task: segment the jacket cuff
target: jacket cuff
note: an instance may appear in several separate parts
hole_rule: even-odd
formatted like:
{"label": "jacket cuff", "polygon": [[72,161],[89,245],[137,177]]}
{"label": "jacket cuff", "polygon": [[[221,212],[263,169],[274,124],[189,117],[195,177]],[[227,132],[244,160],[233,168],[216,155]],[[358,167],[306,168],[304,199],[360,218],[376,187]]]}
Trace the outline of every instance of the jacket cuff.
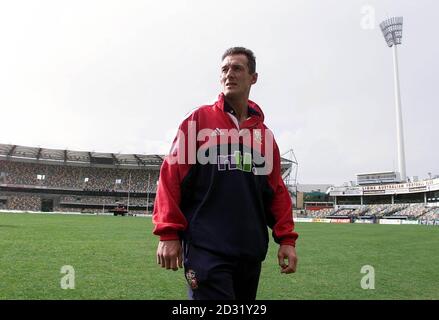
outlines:
{"label": "jacket cuff", "polygon": [[278,243],[281,245],[290,245],[294,247],[295,247],[295,240],[291,239],[285,239],[283,240],[282,240]]}
{"label": "jacket cuff", "polygon": [[176,240],[180,240],[180,238],[177,232],[171,232],[169,233],[168,233],[160,235],[160,241],[167,241]]}

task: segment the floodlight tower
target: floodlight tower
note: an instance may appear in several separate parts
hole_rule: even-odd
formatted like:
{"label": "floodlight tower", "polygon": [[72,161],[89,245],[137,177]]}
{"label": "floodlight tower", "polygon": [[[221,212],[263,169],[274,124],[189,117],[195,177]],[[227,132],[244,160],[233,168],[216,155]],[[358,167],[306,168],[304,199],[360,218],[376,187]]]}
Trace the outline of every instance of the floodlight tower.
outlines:
{"label": "floodlight tower", "polygon": [[296,157],[292,148],[287,151],[281,155],[281,158],[283,158],[287,160],[289,164],[289,165],[286,171],[282,174],[282,178],[290,193],[295,200],[295,205],[297,205],[297,181],[298,163]]}
{"label": "floodlight tower", "polygon": [[393,17],[383,21],[380,25],[381,29],[388,46],[393,48],[394,81],[395,98],[396,108],[397,136],[398,158],[398,166],[402,181],[406,181],[406,173],[405,158],[404,143],[403,126],[401,106],[401,100],[399,82],[398,62],[397,55],[397,45],[401,44],[403,20],[403,17]]}

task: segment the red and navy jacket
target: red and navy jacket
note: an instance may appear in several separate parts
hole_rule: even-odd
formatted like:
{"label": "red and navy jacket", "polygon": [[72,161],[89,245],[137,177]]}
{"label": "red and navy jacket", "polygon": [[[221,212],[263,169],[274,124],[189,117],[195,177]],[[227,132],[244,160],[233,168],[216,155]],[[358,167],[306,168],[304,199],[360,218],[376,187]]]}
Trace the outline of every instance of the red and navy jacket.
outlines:
{"label": "red and navy jacket", "polygon": [[194,245],[226,256],[253,259],[264,260],[268,247],[268,226],[272,229],[273,239],[280,244],[294,245],[298,235],[294,230],[291,198],[281,177],[279,150],[271,132],[264,124],[264,115],[258,105],[252,101],[248,102],[248,119],[241,123],[239,129],[233,110],[224,100],[224,95],[220,94],[218,101],[213,104],[200,107],[190,114],[181,124],[170,153],[165,159],[161,167],[153,214],[154,234],[160,236],[160,240],[181,240]]}

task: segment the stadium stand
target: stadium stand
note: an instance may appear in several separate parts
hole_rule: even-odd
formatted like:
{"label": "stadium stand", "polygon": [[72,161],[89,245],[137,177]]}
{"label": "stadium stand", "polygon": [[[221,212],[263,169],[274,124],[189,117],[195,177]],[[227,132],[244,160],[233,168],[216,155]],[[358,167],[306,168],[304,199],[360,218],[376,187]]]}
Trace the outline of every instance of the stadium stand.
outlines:
{"label": "stadium stand", "polygon": [[[0,210],[9,210],[57,212],[111,213],[119,205],[126,206],[130,214],[143,214],[152,212],[160,168],[165,156],[157,155],[102,153],[87,151],[62,150],[4,144],[0,144]],[[290,160],[281,158],[281,174],[287,174],[292,164]]]}
{"label": "stadium stand", "polygon": [[439,212],[439,180],[437,176],[429,179],[414,181],[360,185],[353,184],[335,187],[330,187],[327,192],[328,196],[334,201],[334,210],[320,210],[313,213],[309,216],[323,218],[336,218],[371,219],[375,221],[382,219],[419,220],[419,219],[434,220],[438,218],[433,212]]}
{"label": "stadium stand", "polygon": [[101,153],[37,148],[0,144],[0,209],[5,210],[42,211],[108,213],[120,203],[128,207],[130,212],[137,213],[151,212],[156,190],[160,167],[164,157],[160,155],[149,155]]}
{"label": "stadium stand", "polygon": [[364,205],[354,208],[340,208],[316,210],[309,210],[305,216],[315,218],[338,218],[342,217],[349,218],[356,218],[356,219],[364,217],[385,218],[395,218],[413,220],[413,219],[428,220],[439,220],[439,206],[427,206],[422,203],[417,204],[398,204],[376,205]]}
{"label": "stadium stand", "polygon": [[[152,212],[160,169],[164,156],[158,155],[122,154],[50,149],[0,144],[0,210],[60,212],[99,213],[113,214],[116,207],[126,208],[129,214],[148,214]],[[307,203],[312,210],[300,210],[302,216],[316,218],[326,218],[339,219],[348,218],[352,221],[356,219],[401,219],[425,221],[439,221],[439,178],[413,183],[405,183],[359,186],[331,187],[327,193],[335,202],[330,207],[319,206],[319,199],[313,198]],[[290,170],[292,164],[290,160],[281,158],[281,173],[284,179]],[[323,202],[327,206],[329,202]]]}

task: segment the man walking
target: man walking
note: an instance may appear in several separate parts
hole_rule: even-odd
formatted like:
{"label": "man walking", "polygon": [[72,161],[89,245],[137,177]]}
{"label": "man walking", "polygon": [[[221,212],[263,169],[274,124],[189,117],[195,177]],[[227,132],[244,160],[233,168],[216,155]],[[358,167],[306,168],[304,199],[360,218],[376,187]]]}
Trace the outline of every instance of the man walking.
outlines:
{"label": "man walking", "polygon": [[264,124],[264,114],[258,105],[249,99],[251,86],[257,82],[256,64],[253,51],[240,47],[234,47],[227,50],[222,57],[221,76],[222,93],[213,105],[205,105],[195,110],[181,123],[170,153],[166,158],[161,168],[153,215],[154,234],[160,236],[157,252],[157,261],[163,268],[175,270],[184,266],[186,279],[189,286],[189,298],[194,299],[229,299],[252,300],[256,298],[261,268],[261,262],[265,259],[268,247],[268,226],[272,229],[273,239],[279,244],[278,260],[282,273],[288,274],[296,271],[297,259],[295,244],[298,235],[294,230],[291,199],[281,176],[279,150],[271,132]]}

